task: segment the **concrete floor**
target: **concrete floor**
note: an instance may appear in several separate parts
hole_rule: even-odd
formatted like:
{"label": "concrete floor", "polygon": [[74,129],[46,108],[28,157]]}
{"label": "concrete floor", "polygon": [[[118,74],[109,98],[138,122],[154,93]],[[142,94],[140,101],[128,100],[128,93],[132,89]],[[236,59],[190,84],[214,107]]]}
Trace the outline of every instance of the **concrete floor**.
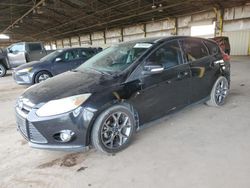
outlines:
{"label": "concrete floor", "polygon": [[25,188],[30,187],[105,187],[141,187],[200,188],[250,188],[250,182],[250,68],[250,58],[244,57],[232,57],[232,88],[226,104],[222,107],[215,108],[200,104],[185,109],[177,113],[154,122],[148,127],[139,132],[131,146],[124,151],[112,156],[101,154],[93,150],[83,153],[66,153],[31,149],[21,136],[16,130],[13,106],[16,98],[24,91],[25,87],[16,85],[10,75],[0,79],[0,178],[0,187],[21,187]]}

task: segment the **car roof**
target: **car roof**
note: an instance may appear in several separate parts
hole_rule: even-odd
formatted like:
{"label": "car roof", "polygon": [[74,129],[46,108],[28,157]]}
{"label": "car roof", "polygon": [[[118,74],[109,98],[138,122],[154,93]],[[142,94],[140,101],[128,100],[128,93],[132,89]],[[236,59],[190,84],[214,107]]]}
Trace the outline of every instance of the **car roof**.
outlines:
{"label": "car roof", "polygon": [[216,36],[218,37],[214,37],[213,39],[228,38],[227,36]]}
{"label": "car roof", "polygon": [[56,49],[58,50],[67,51],[65,50],[79,49],[97,49],[100,47],[94,48],[96,47],[66,47],[68,48]]}
{"label": "car roof", "polygon": [[128,43],[132,42],[145,43],[155,43],[167,41],[167,40],[178,39],[188,38],[193,39],[207,40],[209,39],[197,37],[185,36],[167,36],[165,37],[155,37],[145,38],[128,41],[124,42],[121,43]]}

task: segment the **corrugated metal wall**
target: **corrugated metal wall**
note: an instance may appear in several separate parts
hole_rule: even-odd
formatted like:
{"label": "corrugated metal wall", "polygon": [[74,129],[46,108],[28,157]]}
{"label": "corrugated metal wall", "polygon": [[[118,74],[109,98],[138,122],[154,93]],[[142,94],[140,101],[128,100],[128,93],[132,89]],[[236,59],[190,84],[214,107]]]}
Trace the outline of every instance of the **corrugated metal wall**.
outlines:
{"label": "corrugated metal wall", "polygon": [[[219,20],[219,10],[216,15],[215,11],[214,11],[208,11],[199,13],[180,17],[176,18],[166,18],[166,20],[148,22],[148,23],[134,25],[128,26],[121,28],[106,29],[105,31],[99,31],[91,33],[78,36],[73,36],[70,38],[64,39],[62,40],[52,41],[47,44],[50,48],[56,44],[56,48],[60,48],[72,46],[97,47],[101,47],[105,48],[113,44],[118,43],[124,41],[128,41],[144,37],[165,36],[175,35],[176,33],[179,35],[191,35],[191,27],[198,25],[210,24],[216,21],[216,27],[215,34],[219,36],[220,35]],[[223,35],[229,36],[230,41],[231,45],[231,55],[250,55],[250,6],[239,6],[241,7],[226,8],[223,21]],[[201,36],[204,37],[209,37],[207,36]]]}
{"label": "corrugated metal wall", "polygon": [[231,47],[231,55],[250,55],[249,53],[250,41],[250,6],[239,6],[241,7],[236,7],[225,9],[224,19],[223,30],[223,35],[228,36],[230,41]]}
{"label": "corrugated metal wall", "polygon": [[229,37],[231,48],[231,55],[249,55],[250,37],[250,30],[245,30],[247,31],[235,31],[225,32],[224,35]]}

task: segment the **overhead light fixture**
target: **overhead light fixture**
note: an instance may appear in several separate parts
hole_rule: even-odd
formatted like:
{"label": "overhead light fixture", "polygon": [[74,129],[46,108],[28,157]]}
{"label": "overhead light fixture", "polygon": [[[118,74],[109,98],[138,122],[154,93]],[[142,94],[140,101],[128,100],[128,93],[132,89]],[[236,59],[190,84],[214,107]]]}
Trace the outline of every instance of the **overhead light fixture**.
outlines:
{"label": "overhead light fixture", "polygon": [[42,11],[41,7],[38,7],[36,11],[37,14],[43,14],[43,9]]}
{"label": "overhead light fixture", "polygon": [[153,9],[157,8],[155,4],[155,1],[153,0],[153,2],[152,9]]}
{"label": "overhead light fixture", "polygon": [[158,12],[163,12],[162,4],[159,4],[158,7]]}
{"label": "overhead light fixture", "polygon": [[10,37],[8,35],[4,34],[0,34],[0,39],[10,39]]}

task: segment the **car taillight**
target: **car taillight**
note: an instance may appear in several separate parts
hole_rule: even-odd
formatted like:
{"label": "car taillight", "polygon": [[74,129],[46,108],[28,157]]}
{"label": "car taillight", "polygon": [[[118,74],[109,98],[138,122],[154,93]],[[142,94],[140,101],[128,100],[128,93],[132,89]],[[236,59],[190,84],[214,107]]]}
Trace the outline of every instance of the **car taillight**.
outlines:
{"label": "car taillight", "polygon": [[228,54],[224,53],[223,56],[224,63],[225,62],[229,62],[230,60],[230,56]]}
{"label": "car taillight", "polygon": [[222,54],[224,62],[229,62],[230,60],[230,56],[226,53],[220,48],[220,50]]}

